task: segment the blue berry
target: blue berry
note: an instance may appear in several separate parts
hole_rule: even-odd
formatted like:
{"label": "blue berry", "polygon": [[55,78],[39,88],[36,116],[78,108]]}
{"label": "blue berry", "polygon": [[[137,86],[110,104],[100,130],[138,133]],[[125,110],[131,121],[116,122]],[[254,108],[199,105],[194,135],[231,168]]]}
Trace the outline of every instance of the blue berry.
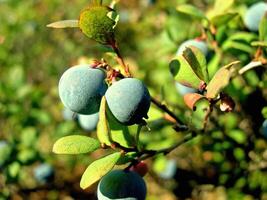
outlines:
{"label": "blue berry", "polygon": [[54,170],[52,166],[46,163],[44,163],[38,166],[34,169],[34,176],[35,178],[38,182],[43,184],[48,182],[52,180],[54,175]]}
{"label": "blue berry", "polygon": [[99,119],[99,113],[94,113],[96,114],[87,115],[83,115],[79,114],[78,117],[78,121],[80,125],[83,129],[87,131],[91,131],[95,130]]}
{"label": "blue berry", "polygon": [[174,160],[168,160],[165,166],[165,169],[161,172],[159,174],[160,177],[164,179],[169,179],[173,178],[174,174],[175,175],[177,167],[176,166],[176,161]]}
{"label": "blue berry", "polygon": [[62,112],[63,118],[68,121],[74,120],[76,117],[76,116],[75,112],[72,111],[65,107],[64,108]]}
{"label": "blue berry", "polygon": [[131,171],[117,170],[113,170],[104,176],[101,180],[98,185],[97,194],[98,200],[119,200],[123,199],[136,200],[145,200],[146,194],[146,185],[142,177],[140,176],[135,172]]}
{"label": "blue berry", "polygon": [[177,82],[175,82],[175,85],[176,89],[180,95],[181,94],[183,96],[186,94],[191,93],[195,93],[197,90],[196,89],[185,86]]}
{"label": "blue berry", "polygon": [[193,46],[197,48],[206,56],[208,55],[208,48],[207,44],[203,41],[193,39],[189,39],[191,40],[184,41],[179,47],[177,51],[176,55],[181,55],[186,48],[186,47]]}
{"label": "blue berry", "polygon": [[266,118],[262,125],[262,132],[265,138],[267,138],[267,120]]}
{"label": "blue berry", "polygon": [[102,96],[104,95],[107,88],[104,80],[106,76],[104,71],[97,69],[91,68],[90,65],[79,65],[70,68],[64,72],[60,79],[59,84],[59,95],[65,107],[76,113],[81,114],[92,114],[98,112]]}
{"label": "blue berry", "polygon": [[150,105],[150,95],[148,90],[144,84],[140,80],[133,78],[126,78],[114,83],[113,82],[113,86],[109,87],[105,95],[109,109],[116,119],[121,123],[127,125],[131,125],[140,123],[143,118],[147,118],[147,113],[149,109]]}
{"label": "blue berry", "polygon": [[267,3],[263,2],[259,2],[254,4],[250,7],[249,7],[246,13],[244,18],[244,22],[247,28],[251,31],[258,31],[260,22],[264,14],[267,10]]}

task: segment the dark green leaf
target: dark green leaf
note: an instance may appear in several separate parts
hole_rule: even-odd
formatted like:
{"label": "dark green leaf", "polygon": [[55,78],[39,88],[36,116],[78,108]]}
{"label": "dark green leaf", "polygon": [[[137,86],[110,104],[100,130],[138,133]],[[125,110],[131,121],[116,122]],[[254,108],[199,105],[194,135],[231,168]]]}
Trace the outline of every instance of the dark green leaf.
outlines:
{"label": "dark green leaf", "polygon": [[76,154],[89,153],[94,151],[100,147],[100,142],[99,144],[98,140],[85,136],[79,135],[71,135],[73,136],[68,136],[61,138],[58,140],[56,142],[53,147],[53,152],[59,154]]}
{"label": "dark green leaf", "polygon": [[138,154],[137,152],[129,152],[121,156],[119,160],[118,160],[116,164],[119,165],[123,165],[127,163],[133,161],[131,160],[135,159]]}
{"label": "dark green leaf", "polygon": [[121,152],[117,152],[101,158],[91,163],[87,168],[83,174],[80,182],[80,186],[82,189],[86,189],[99,180],[113,168],[121,156]]}

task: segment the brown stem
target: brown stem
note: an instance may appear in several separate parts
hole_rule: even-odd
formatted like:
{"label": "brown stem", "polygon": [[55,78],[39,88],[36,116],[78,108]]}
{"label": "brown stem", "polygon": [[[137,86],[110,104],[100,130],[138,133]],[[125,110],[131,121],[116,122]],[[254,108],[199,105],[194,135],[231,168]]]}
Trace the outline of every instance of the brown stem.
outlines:
{"label": "brown stem", "polygon": [[156,99],[153,97],[151,97],[151,102],[159,108],[168,114],[174,119],[175,119],[176,122],[178,126],[184,126],[184,124],[171,110],[165,105],[161,103]]}
{"label": "brown stem", "polygon": [[126,77],[131,77],[130,71],[129,70],[129,66],[125,64],[124,60],[121,54],[117,44],[116,42],[112,42],[111,45],[112,49],[113,49],[117,56],[117,60],[119,64],[123,67],[126,75]]}

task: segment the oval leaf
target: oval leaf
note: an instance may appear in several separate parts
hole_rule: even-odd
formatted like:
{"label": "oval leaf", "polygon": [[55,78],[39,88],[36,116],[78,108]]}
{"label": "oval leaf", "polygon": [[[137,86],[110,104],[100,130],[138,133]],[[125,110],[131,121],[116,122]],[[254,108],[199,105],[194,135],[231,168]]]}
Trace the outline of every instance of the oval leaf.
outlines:
{"label": "oval leaf", "polygon": [[68,136],[61,138],[58,140],[56,142],[53,147],[53,152],[59,154],[78,154],[89,153],[94,151],[99,148],[100,148],[100,144],[98,140],[86,136],[78,135],[71,135],[73,136]]}
{"label": "oval leaf", "polygon": [[217,15],[211,18],[210,20],[213,25],[218,26],[228,23],[228,22],[238,15],[238,13],[222,13],[224,14]]}
{"label": "oval leaf", "polygon": [[110,110],[107,107],[107,117],[109,126],[110,136],[111,141],[117,142],[118,143],[122,146],[126,147],[130,147],[134,145],[134,140],[132,136],[129,131],[129,129],[128,127],[123,125],[118,122],[112,114]]}
{"label": "oval leaf", "polygon": [[193,46],[189,47],[191,48],[185,48],[187,49],[183,51],[183,55],[186,60],[195,73],[199,78],[205,82],[208,82],[209,80],[208,76],[208,72],[207,68],[205,55],[202,52],[202,51],[197,48]]}
{"label": "oval leaf", "polygon": [[87,168],[82,176],[80,183],[80,187],[83,189],[85,189],[87,188],[99,180],[113,168],[121,156],[121,152],[117,152],[101,158],[91,163]]}
{"label": "oval leaf", "polygon": [[200,94],[196,93],[187,93],[189,94],[185,94],[183,98],[184,98],[184,101],[185,103],[190,109],[194,111],[196,109],[195,104],[201,99],[206,98],[206,97]]}
{"label": "oval leaf", "polygon": [[259,29],[259,37],[260,41],[267,41],[267,11],[264,16],[262,18],[260,22]]}
{"label": "oval leaf", "polygon": [[108,124],[106,113],[106,99],[104,95],[101,100],[100,108],[99,113],[99,120],[97,126],[97,136],[101,144],[105,144],[105,145],[109,146],[111,145],[111,141],[109,129]]}
{"label": "oval leaf", "polygon": [[207,92],[206,97],[209,98],[215,98],[223,88],[227,86],[233,73],[232,67],[237,64],[239,63],[239,61],[235,61],[225,66],[218,70],[212,79],[207,86]]}
{"label": "oval leaf", "polygon": [[186,48],[182,55],[179,55],[169,63],[170,70],[176,81],[188,87],[190,87],[198,89],[202,82],[208,82],[208,74],[207,70],[205,57],[203,53],[198,49],[196,47],[190,46],[190,48]]}
{"label": "oval leaf", "polygon": [[194,6],[187,4],[182,4],[184,5],[180,5],[176,7],[176,10],[179,12],[183,12],[181,13],[187,14],[193,17],[195,17],[201,19],[206,19],[206,17],[204,13],[199,9]]}
{"label": "oval leaf", "polygon": [[52,23],[47,25],[47,27],[52,28],[76,28],[80,25],[78,25],[78,20],[64,20],[55,22]]}
{"label": "oval leaf", "polygon": [[226,0],[228,1],[224,0],[216,0],[215,3],[214,9],[216,12],[217,13],[222,13],[229,9],[234,3],[234,0]]}
{"label": "oval leaf", "polygon": [[267,47],[267,41],[255,41],[251,43],[252,46],[256,46]]}

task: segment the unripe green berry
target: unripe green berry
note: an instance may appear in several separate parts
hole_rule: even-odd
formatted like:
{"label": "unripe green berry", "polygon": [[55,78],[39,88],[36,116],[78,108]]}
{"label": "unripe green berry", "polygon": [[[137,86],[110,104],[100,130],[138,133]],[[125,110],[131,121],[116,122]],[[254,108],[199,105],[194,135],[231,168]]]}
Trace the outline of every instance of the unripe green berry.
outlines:
{"label": "unripe green berry", "polygon": [[106,6],[94,5],[82,11],[79,18],[79,26],[81,30],[85,35],[94,40],[102,44],[110,44],[114,42],[114,27],[116,23],[115,21],[108,17],[108,13],[112,11],[112,9]]}

